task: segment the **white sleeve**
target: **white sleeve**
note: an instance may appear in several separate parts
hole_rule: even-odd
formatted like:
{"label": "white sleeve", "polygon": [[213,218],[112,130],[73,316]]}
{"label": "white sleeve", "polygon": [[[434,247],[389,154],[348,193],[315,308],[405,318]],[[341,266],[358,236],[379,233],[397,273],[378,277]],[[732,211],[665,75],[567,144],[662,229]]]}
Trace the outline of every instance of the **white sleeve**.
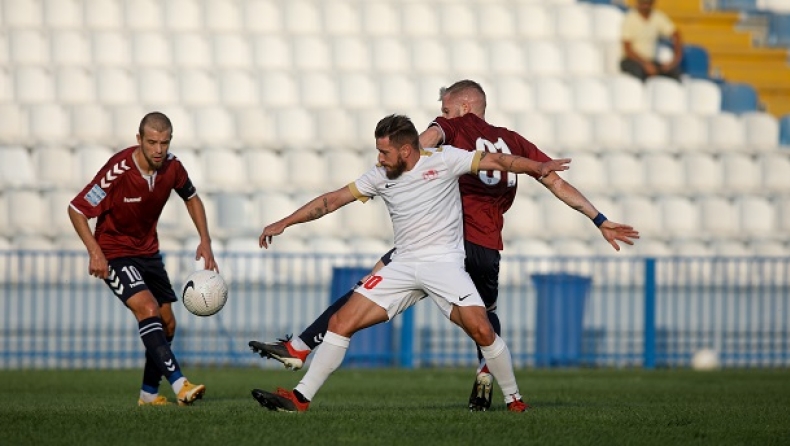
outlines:
{"label": "white sleeve", "polygon": [[476,151],[467,151],[451,146],[442,146],[442,152],[445,161],[450,171],[456,176],[461,176],[468,173],[473,172],[474,162]]}

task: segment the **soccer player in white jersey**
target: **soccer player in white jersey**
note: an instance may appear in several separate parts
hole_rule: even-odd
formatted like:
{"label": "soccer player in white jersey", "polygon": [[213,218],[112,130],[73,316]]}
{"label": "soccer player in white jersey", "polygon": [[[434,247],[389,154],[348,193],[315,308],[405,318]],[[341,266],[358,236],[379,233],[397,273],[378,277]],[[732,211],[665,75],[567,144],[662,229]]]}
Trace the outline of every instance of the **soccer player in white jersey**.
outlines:
{"label": "soccer player in white jersey", "polygon": [[314,220],[357,200],[364,201],[379,195],[386,204],[393,223],[395,252],[390,263],[369,278],[331,318],[323,343],[306,374],[293,391],[280,388],[275,393],[254,389],[252,395],[262,406],[279,411],[307,411],[310,402],[328,377],[342,362],[353,334],[362,329],[389,320],[428,294],[447,317],[462,328],[480,347],[491,372],[501,387],[508,410],[521,413],[530,407],[521,399],[513,370],[511,356],[506,344],[495,332],[487,317],[484,304],[465,268],[461,200],[457,178],[484,169],[545,176],[554,171],[566,171],[569,158],[542,162],[503,153],[471,152],[451,147],[423,150],[420,146],[418,132],[409,118],[399,115],[390,115],[379,121],[375,133],[379,164],[345,187],[319,196],[283,219],[265,227],[259,239],[260,246],[265,248],[289,226]]}

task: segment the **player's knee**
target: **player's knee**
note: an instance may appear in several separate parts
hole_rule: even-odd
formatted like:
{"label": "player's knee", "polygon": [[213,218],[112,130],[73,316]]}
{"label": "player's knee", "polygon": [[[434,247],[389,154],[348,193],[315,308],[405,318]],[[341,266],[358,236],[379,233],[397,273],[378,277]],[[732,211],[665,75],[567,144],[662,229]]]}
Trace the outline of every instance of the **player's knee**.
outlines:
{"label": "player's knee", "polygon": [[353,328],[349,322],[343,318],[338,316],[337,313],[330,317],[328,325],[328,330],[341,336],[350,337],[354,332]]}
{"label": "player's knee", "polygon": [[470,335],[477,345],[487,346],[493,344],[495,339],[496,335],[493,328],[490,324],[486,323],[477,323],[474,327],[470,327],[469,330]]}

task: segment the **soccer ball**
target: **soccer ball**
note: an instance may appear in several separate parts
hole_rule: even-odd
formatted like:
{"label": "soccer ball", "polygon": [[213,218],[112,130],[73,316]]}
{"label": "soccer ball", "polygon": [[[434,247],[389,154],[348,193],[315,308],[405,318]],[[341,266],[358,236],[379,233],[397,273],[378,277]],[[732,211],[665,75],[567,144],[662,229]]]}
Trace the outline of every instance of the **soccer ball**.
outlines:
{"label": "soccer ball", "polygon": [[691,364],[693,369],[699,371],[709,371],[718,369],[720,365],[719,354],[715,350],[709,349],[702,349],[695,352],[692,358]]}
{"label": "soccer ball", "polygon": [[215,314],[221,310],[227,301],[228,293],[228,288],[223,278],[217,272],[210,270],[199,270],[190,274],[187,278],[182,291],[182,301],[187,310],[196,315],[201,316],[210,316]]}

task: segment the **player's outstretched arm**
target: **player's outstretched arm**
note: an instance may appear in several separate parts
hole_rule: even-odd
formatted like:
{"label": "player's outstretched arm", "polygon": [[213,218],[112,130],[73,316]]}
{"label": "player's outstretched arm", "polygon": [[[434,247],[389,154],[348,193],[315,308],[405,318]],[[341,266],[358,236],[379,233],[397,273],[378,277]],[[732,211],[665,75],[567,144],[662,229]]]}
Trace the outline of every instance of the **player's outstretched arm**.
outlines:
{"label": "player's outstretched arm", "polygon": [[556,171],[564,171],[569,169],[570,158],[557,159],[544,162],[540,162],[527,158],[509,154],[482,152],[478,168],[480,171],[492,170],[505,171],[515,173],[525,173],[537,176],[542,178]]}
{"label": "player's outstretched arm", "polygon": [[541,179],[542,184],[546,187],[559,199],[567,205],[588,217],[599,229],[604,237],[616,251],[620,251],[619,241],[630,245],[634,245],[634,240],[639,238],[639,232],[632,227],[627,225],[610,221],[601,213],[597,209],[579,190],[555,173],[552,173]]}
{"label": "player's outstretched arm", "polygon": [[292,225],[311,221],[322,217],[357,199],[356,198],[349,187],[346,186],[335,191],[326,193],[312,200],[298,209],[288,216],[280,220],[265,227],[259,238],[259,247],[267,248],[273,237],[282,234],[286,228]]}
{"label": "player's outstretched arm", "polygon": [[201,199],[197,194],[185,202],[189,214],[198,232],[200,238],[200,242],[196,250],[195,260],[204,259],[204,268],[208,270],[213,270],[219,273],[219,269],[215,259],[211,245],[211,239],[209,233],[207,219],[204,205]]}

